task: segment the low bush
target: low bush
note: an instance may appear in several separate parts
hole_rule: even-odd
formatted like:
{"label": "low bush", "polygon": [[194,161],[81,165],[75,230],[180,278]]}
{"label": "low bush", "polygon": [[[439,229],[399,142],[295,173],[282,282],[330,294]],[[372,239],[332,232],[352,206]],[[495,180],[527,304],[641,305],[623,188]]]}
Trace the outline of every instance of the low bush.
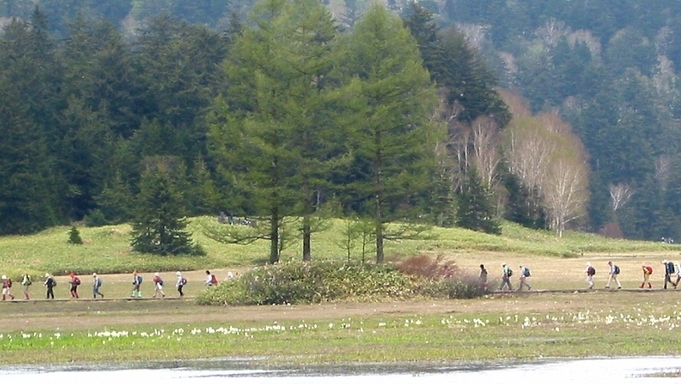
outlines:
{"label": "low bush", "polygon": [[200,304],[213,305],[258,305],[316,303],[334,301],[374,301],[386,299],[406,299],[418,297],[451,298],[466,298],[479,296],[486,293],[477,286],[476,280],[458,272],[446,278],[439,276],[422,276],[405,274],[392,264],[381,265],[326,261],[305,262],[299,261],[288,261],[253,269],[237,279],[226,282],[213,289],[206,290],[196,299]]}

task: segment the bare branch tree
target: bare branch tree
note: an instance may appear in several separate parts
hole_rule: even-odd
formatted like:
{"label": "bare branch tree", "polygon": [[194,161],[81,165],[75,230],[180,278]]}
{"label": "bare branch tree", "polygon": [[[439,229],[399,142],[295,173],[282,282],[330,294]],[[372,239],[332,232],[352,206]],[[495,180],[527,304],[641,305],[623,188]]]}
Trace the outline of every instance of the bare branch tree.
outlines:
{"label": "bare branch tree", "polygon": [[655,177],[662,187],[664,188],[671,177],[673,160],[670,155],[663,155],[655,158]]}
{"label": "bare branch tree", "polygon": [[472,122],[471,133],[470,137],[472,146],[473,162],[477,169],[482,180],[490,190],[494,189],[495,185],[498,181],[498,174],[497,170],[501,160],[499,149],[498,126],[494,120],[488,117],[483,116],[476,119]]}
{"label": "bare branch tree", "polygon": [[568,34],[570,30],[566,27],[564,22],[556,20],[555,18],[551,18],[546,21],[544,25],[538,28],[535,32],[535,36],[543,42],[545,46],[550,47],[555,47],[562,36],[564,36]]}
{"label": "bare branch tree", "polygon": [[628,184],[621,184],[611,185],[609,186],[609,190],[611,198],[611,204],[614,212],[615,212],[626,204],[634,193],[634,192]]}
{"label": "bare branch tree", "polygon": [[588,198],[588,185],[585,162],[580,164],[579,159],[561,158],[553,162],[550,168],[543,194],[547,212],[551,222],[551,226],[561,238],[567,224],[579,218],[585,214],[585,209]]}

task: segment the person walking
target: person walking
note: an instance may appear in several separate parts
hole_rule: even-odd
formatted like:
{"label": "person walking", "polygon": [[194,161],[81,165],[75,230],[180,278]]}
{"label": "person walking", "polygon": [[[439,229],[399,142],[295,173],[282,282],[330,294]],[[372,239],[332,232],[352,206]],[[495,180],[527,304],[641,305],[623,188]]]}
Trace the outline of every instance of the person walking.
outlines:
{"label": "person walking", "polygon": [[585,271],[587,278],[586,276],[586,281],[589,285],[588,289],[593,289],[594,285],[594,281],[593,278],[596,272],[595,268],[590,264],[592,263],[587,262],[586,265],[586,271]]}
{"label": "person walking", "polygon": [[159,294],[163,299],[165,296],[165,292],[164,294],[163,287],[164,283],[158,272],[157,271],[154,276],[153,280],[155,288],[153,296],[155,299]]}
{"label": "person walking", "polygon": [[57,284],[56,280],[49,273],[45,273],[45,280],[44,284],[46,287],[46,299],[54,299],[54,293],[53,289]]}
{"label": "person walking", "polygon": [[81,282],[78,276],[73,272],[72,271],[69,275],[70,279],[69,283],[70,285],[70,294],[72,298],[76,298],[77,299],[79,298],[78,291],[78,287],[81,283]]}
{"label": "person walking", "polygon": [[206,275],[206,279],[205,282],[206,286],[210,287],[211,286],[217,286],[218,284],[218,282],[217,277],[208,270],[205,271]]}
{"label": "person walking", "polygon": [[676,289],[681,281],[681,265],[678,263],[674,263],[676,274],[675,289]]}
{"label": "person walking", "polygon": [[648,286],[648,288],[652,289],[652,286],[649,280],[651,275],[653,271],[652,267],[647,265],[645,263],[642,265],[643,279],[643,280],[640,286],[641,289],[645,287],[646,283]]}
{"label": "person walking", "polygon": [[142,298],[141,289],[141,285],[143,281],[143,280],[142,276],[137,273],[136,269],[133,273],[133,289],[131,295],[131,297],[136,298]]}
{"label": "person walking", "polygon": [[11,294],[11,290],[12,284],[11,278],[9,278],[5,275],[2,275],[2,300],[5,301],[6,297],[10,297],[12,301],[16,298]]}
{"label": "person walking", "polygon": [[525,267],[522,265],[520,265],[519,268],[520,275],[519,278],[520,285],[518,291],[522,291],[523,286],[525,286],[530,290],[531,290],[531,286],[527,281],[527,277],[528,279],[531,275],[529,268]]}
{"label": "person walking", "polygon": [[184,297],[183,288],[187,283],[187,279],[183,277],[181,272],[177,270],[176,274],[177,278],[176,287],[180,297]]}
{"label": "person walking", "polygon": [[608,264],[610,268],[608,281],[606,287],[604,288],[609,289],[610,287],[610,282],[615,281],[617,285],[617,289],[621,289],[622,287],[619,281],[618,276],[620,274],[620,270],[618,266],[613,263],[612,261],[608,261]]}
{"label": "person walking", "polygon": [[25,300],[30,300],[30,295],[29,288],[31,284],[32,286],[32,280],[31,276],[27,273],[26,273],[22,276],[22,280],[21,284],[23,287],[23,291],[25,298]]}
{"label": "person walking", "polygon": [[510,278],[512,275],[512,270],[508,267],[507,267],[506,263],[502,263],[502,282],[499,288],[500,291],[504,290],[504,288],[506,285],[511,292],[513,289],[511,283]]}
{"label": "person walking", "polygon": [[663,288],[667,290],[668,283],[676,288],[677,284],[671,280],[673,278],[671,277],[675,275],[675,270],[674,263],[670,261],[664,260],[662,262],[663,266],[664,264],[665,272],[665,277]]}
{"label": "person walking", "polygon": [[488,286],[487,285],[488,272],[483,264],[480,264],[480,272],[478,281],[480,289],[487,290]]}
{"label": "person walking", "polygon": [[100,291],[100,289],[103,283],[102,279],[96,274],[98,273],[93,273],[93,279],[92,290],[93,298],[96,299],[98,295],[102,298],[104,298],[104,296]]}

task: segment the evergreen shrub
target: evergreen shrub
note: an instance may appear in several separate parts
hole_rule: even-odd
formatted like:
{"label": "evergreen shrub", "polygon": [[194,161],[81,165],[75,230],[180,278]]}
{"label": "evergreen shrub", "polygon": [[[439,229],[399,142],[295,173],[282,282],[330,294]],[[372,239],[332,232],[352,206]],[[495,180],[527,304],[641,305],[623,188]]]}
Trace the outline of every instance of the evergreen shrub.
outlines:
{"label": "evergreen shrub", "polygon": [[262,305],[316,303],[339,301],[375,301],[389,299],[408,299],[420,297],[445,298],[467,298],[483,295],[484,291],[478,288],[475,279],[467,278],[460,274],[446,278],[440,276],[426,277],[403,273],[394,264],[367,264],[332,261],[286,261],[253,269],[237,279],[225,282],[214,289],[206,290],[197,299],[200,304],[213,305]]}

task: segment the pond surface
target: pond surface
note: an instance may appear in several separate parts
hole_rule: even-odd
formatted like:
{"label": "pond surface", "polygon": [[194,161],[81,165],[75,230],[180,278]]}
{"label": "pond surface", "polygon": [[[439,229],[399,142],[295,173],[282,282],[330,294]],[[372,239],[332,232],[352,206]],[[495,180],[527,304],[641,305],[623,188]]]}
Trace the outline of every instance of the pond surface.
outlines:
{"label": "pond surface", "polygon": [[414,365],[408,366],[370,365],[344,366],[283,370],[259,370],[240,368],[244,364],[232,361],[213,361],[158,363],[143,368],[91,366],[40,367],[36,366],[0,368],[0,377],[5,382],[93,382],[101,379],[103,383],[114,382],[143,382],[157,384],[171,384],[175,383],[194,384],[225,382],[232,384],[280,384],[335,383],[370,384],[380,383],[401,384],[479,383],[551,383],[574,382],[655,383],[675,383],[681,381],[681,359],[677,357],[638,357],[634,358],[616,358],[544,362],[528,364],[508,365],[486,365],[459,367]]}

